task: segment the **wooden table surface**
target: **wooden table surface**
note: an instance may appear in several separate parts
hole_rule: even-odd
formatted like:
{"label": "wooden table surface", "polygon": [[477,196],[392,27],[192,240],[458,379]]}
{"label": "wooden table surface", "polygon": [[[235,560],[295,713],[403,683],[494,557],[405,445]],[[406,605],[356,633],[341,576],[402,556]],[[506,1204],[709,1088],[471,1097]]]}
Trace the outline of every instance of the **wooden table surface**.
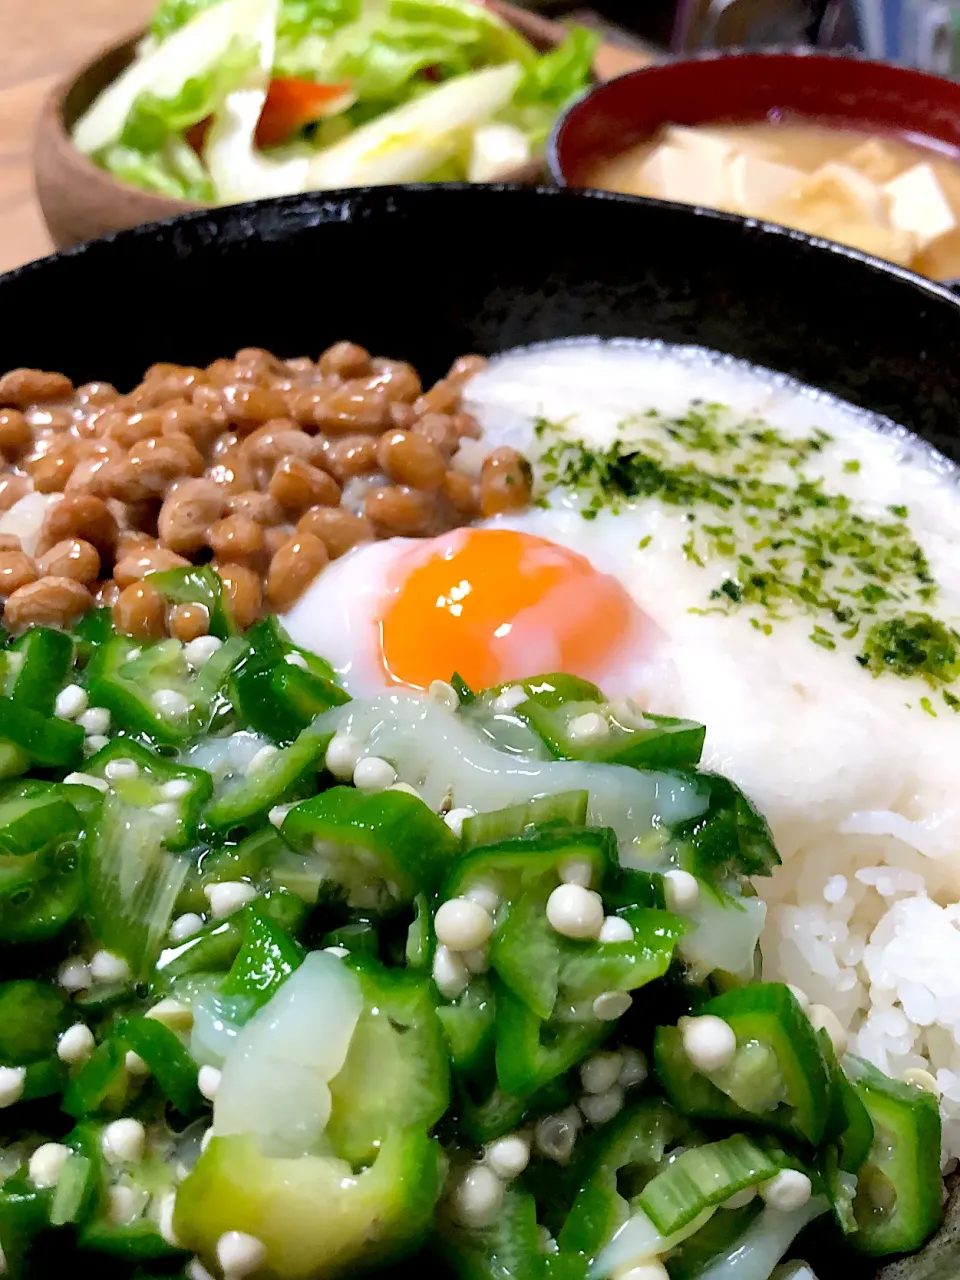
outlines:
{"label": "wooden table surface", "polygon": [[155,0],[0,0],[0,31],[3,37],[3,55],[0,59],[0,272],[49,252],[51,248],[33,192],[30,155],[35,124],[42,101],[52,86],[100,47],[143,24]]}

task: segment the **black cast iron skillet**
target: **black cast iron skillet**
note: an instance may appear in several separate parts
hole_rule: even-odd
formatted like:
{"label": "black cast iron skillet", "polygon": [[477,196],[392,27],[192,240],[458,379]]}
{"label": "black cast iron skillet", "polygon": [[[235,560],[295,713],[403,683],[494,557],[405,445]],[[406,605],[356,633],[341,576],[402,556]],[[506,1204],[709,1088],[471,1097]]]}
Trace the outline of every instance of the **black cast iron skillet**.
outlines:
{"label": "black cast iron skillet", "polygon": [[[314,194],[190,214],[169,222],[136,228],[21,268],[0,279],[0,369],[30,366],[65,372],[77,382],[104,378],[127,390],[155,360],[202,364],[246,346],[262,346],[283,356],[316,355],[328,344],[345,338],[414,363],[426,378],[440,376],[455,356],[471,351],[490,353],[518,344],[582,335],[622,336],[701,344],[788,374],[894,419],[960,462],[960,303],[948,290],[847,248],[718,212],[606,193],[483,186],[429,186]],[[917,1260],[883,1273],[892,1280],[947,1280],[960,1274],[960,1248],[955,1241],[944,1256]],[[874,1275],[875,1267],[835,1256],[815,1259],[820,1280]],[[436,1264],[418,1258],[400,1270],[411,1277],[437,1275]]]}
{"label": "black cast iron skillet", "polygon": [[415,363],[427,377],[440,373],[457,353],[492,352],[520,343],[585,334],[616,335],[699,343],[794,375],[914,429],[953,457],[960,457],[960,306],[945,289],[851,250],[729,215],[607,193],[473,186],[430,186],[323,193],[201,212],[139,228],[31,264],[0,278],[0,365],[28,365],[65,372],[78,381],[104,377],[127,389],[154,360],[202,364],[243,346],[260,345],[283,355],[317,354],[326,344],[344,337]]}

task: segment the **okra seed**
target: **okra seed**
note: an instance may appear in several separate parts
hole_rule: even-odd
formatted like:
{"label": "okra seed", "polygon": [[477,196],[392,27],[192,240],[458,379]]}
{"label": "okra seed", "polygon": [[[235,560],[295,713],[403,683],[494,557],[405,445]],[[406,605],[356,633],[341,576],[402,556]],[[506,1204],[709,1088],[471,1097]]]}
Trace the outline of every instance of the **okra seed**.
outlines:
{"label": "okra seed", "polygon": [[189,1280],[214,1280],[209,1272],[203,1265],[199,1258],[194,1257],[185,1267],[185,1274]]}
{"label": "okra seed", "polygon": [[433,978],[442,995],[449,1000],[454,999],[462,993],[469,981],[469,973],[460,955],[452,951],[446,946],[442,944],[436,947],[433,965]]}
{"label": "okra seed", "polygon": [[285,655],[284,660],[286,664],[297,667],[302,670],[308,670],[308,664],[304,655],[298,652],[291,652]]}
{"label": "okra seed", "polygon": [[614,1052],[597,1053],[580,1066],[580,1078],[585,1091],[594,1094],[602,1094],[618,1083],[623,1063],[622,1054]]}
{"label": "okra seed", "polygon": [[93,775],[82,772],[73,772],[64,777],[64,783],[68,785],[79,785],[91,787],[101,792],[107,792],[109,789],[108,783],[102,779]]}
{"label": "okra seed", "polygon": [[110,724],[110,713],[108,709],[103,707],[91,707],[76,718],[76,722],[83,728],[87,736],[108,734]]}
{"label": "okra seed", "polygon": [[340,946],[331,946],[324,948],[324,951],[340,959],[346,958],[350,953],[348,949]]}
{"label": "okra seed", "polygon": [[733,1194],[720,1207],[730,1210],[740,1209],[751,1203],[757,1195],[757,1190],[753,1185]]}
{"label": "okra seed", "polygon": [[217,637],[210,635],[204,635],[196,638],[185,645],[182,651],[183,658],[191,668],[197,669],[205,665],[219,649],[223,642]]}
{"label": "okra seed", "polygon": [[137,1078],[144,1078],[150,1075],[150,1069],[146,1062],[138,1054],[133,1051],[127,1051],[124,1064],[127,1072],[130,1076]]}
{"label": "okra seed", "polygon": [[669,1274],[665,1266],[657,1258],[650,1258],[624,1271],[617,1273],[616,1280],[669,1280]]}
{"label": "okra seed", "polygon": [[627,1089],[638,1086],[648,1078],[649,1070],[646,1058],[640,1051],[633,1048],[625,1048],[622,1052],[622,1065],[618,1080],[619,1084]]}
{"label": "okra seed", "polygon": [[325,755],[325,766],[328,771],[341,780],[348,780],[352,778],[360,756],[360,745],[346,733],[336,733],[330,742]]}
{"label": "okra seed", "polygon": [[167,820],[176,820],[179,816],[179,812],[175,803],[170,801],[162,801],[150,807],[150,812]]}
{"label": "okra seed", "polygon": [[108,761],[105,766],[104,771],[106,778],[112,781],[116,781],[135,778],[140,775],[140,768],[137,762],[130,758],[124,757]]}
{"label": "okra seed", "polygon": [[145,1145],[145,1130],[143,1124],[135,1119],[127,1117],[116,1120],[107,1125],[102,1134],[101,1144],[105,1158],[111,1163],[126,1163],[139,1161],[143,1156]]}
{"label": "okra seed", "polygon": [[92,985],[92,978],[89,966],[80,957],[72,957],[65,961],[60,967],[57,974],[57,982],[65,991],[74,992],[87,989]]}
{"label": "okra seed", "polygon": [[24,1067],[14,1067],[0,1066],[0,1108],[6,1108],[16,1103],[23,1094],[26,1071]]}
{"label": "okra seed", "polygon": [[86,710],[88,703],[88,696],[86,692],[81,686],[74,684],[68,684],[56,696],[54,711],[56,716],[63,719],[74,720]]}
{"label": "okra seed", "polygon": [[132,1187],[124,1185],[109,1187],[108,1194],[108,1220],[115,1225],[123,1225],[132,1221],[137,1213],[137,1197]]}
{"label": "okra seed", "polygon": [[214,1132],[212,1125],[206,1129],[201,1139],[200,1148],[202,1152],[206,1150],[212,1140]]}
{"label": "okra seed", "polygon": [[257,1238],[239,1231],[230,1231],[223,1234],[218,1241],[216,1248],[217,1258],[225,1280],[241,1280],[248,1275],[261,1269],[265,1263],[267,1254],[266,1246]]}
{"label": "okra seed", "polygon": [[489,881],[477,881],[467,889],[463,896],[483,907],[489,914],[493,915],[500,904],[500,897],[496,885]]}
{"label": "okra seed", "polygon": [[736,1053],[737,1047],[736,1036],[731,1026],[721,1018],[711,1015],[683,1018],[679,1022],[684,1050],[694,1068],[701,1072],[715,1071],[729,1065]]}
{"label": "okra seed", "polygon": [[90,963],[90,973],[95,982],[110,983],[124,983],[129,981],[131,977],[130,967],[124,958],[106,950],[99,950],[92,957]]}
{"label": "okra seed", "polygon": [[160,794],[164,800],[171,801],[181,799],[190,794],[193,785],[189,779],[185,778],[175,778],[163,784],[160,789]]}
{"label": "okra seed", "polygon": [[480,1163],[470,1168],[457,1186],[451,1198],[451,1207],[453,1215],[462,1225],[473,1228],[481,1228],[491,1225],[495,1220],[502,1205],[504,1192],[503,1184],[492,1170]]}
{"label": "okra seed", "polygon": [[809,996],[799,987],[788,983],[788,988],[800,1006],[803,1010],[809,1012],[811,1004]]}
{"label": "okra seed", "polygon": [[174,689],[165,688],[156,690],[151,697],[151,704],[158,713],[164,716],[174,718],[183,718],[188,714],[190,707],[189,702],[185,695]]}
{"label": "okra seed", "polygon": [[782,1169],[778,1174],[760,1187],[760,1195],[770,1207],[783,1212],[792,1212],[806,1205],[812,1195],[812,1186],[810,1178],[799,1170],[791,1169]]}
{"label": "okra seed", "polygon": [[487,972],[490,966],[489,948],[485,946],[463,951],[460,956],[471,974],[481,974]]}
{"label": "okra seed", "polygon": [[642,710],[638,708],[629,697],[621,697],[609,700],[608,712],[622,727],[629,729],[635,729],[644,727],[650,723]]}
{"label": "okra seed", "polygon": [[431,700],[443,709],[454,712],[458,709],[460,701],[459,696],[451,684],[441,680],[435,680],[429,685],[428,693]]}
{"label": "okra seed", "polygon": [[499,713],[510,713],[529,698],[525,689],[519,685],[513,685],[503,690],[493,702],[492,709]]}
{"label": "okra seed", "polygon": [[60,1061],[69,1064],[75,1064],[85,1061],[93,1051],[96,1042],[92,1032],[84,1023],[76,1023],[65,1031],[59,1038],[57,1048],[57,1055]]}
{"label": "okra seed", "polygon": [[624,1090],[617,1083],[602,1093],[584,1095],[580,1102],[580,1110],[589,1123],[595,1126],[600,1126],[610,1121],[621,1111],[624,1104]]}
{"label": "okra seed", "polygon": [[903,1082],[917,1087],[938,1097],[941,1092],[940,1087],[936,1079],[930,1072],[920,1068],[912,1068],[905,1071],[901,1077]]}
{"label": "okra seed", "polygon": [[464,821],[468,818],[474,816],[476,811],[469,807],[460,807],[452,809],[444,815],[443,821],[458,839],[462,836],[462,829]]}
{"label": "okra seed", "polygon": [[109,745],[109,738],[105,735],[93,734],[86,737],[84,745],[85,751],[90,755],[95,754]]}
{"label": "okra seed", "polygon": [[178,917],[172,922],[169,932],[170,939],[174,942],[180,942],[196,934],[203,926],[203,919],[198,913],[188,912]]}
{"label": "okra seed", "polygon": [[190,1007],[181,1001],[171,998],[164,998],[154,1005],[145,1013],[145,1017],[159,1022],[174,1031],[188,1031],[192,1028],[194,1021],[193,1013]]}
{"label": "okra seed", "polygon": [[141,656],[142,650],[140,647],[135,647],[127,652],[123,660],[125,663],[133,662]]}
{"label": "okra seed", "polygon": [[214,1099],[221,1083],[222,1072],[217,1068],[206,1064],[198,1071],[198,1088],[203,1097],[210,1101]]}
{"label": "okra seed", "polygon": [[269,822],[276,828],[280,828],[291,809],[296,806],[289,804],[280,804],[273,807],[269,810],[268,817]]}
{"label": "okra seed", "polygon": [[254,755],[247,766],[245,771],[248,776],[257,774],[268,761],[279,753],[279,748],[273,744],[265,744]]}
{"label": "okra seed", "polygon": [[588,890],[592,882],[593,870],[592,864],[584,859],[570,859],[561,865],[559,872],[560,879],[565,884],[577,885]]}
{"label": "okra seed", "polygon": [[225,1275],[230,1280],[240,1280],[247,1275],[260,1269],[265,1262],[267,1251],[262,1241],[246,1233],[237,1231],[230,1231],[223,1234],[217,1242],[216,1251],[218,1261]]}
{"label": "okra seed", "polygon": [[576,717],[568,724],[567,731],[569,739],[573,742],[583,745],[599,742],[609,736],[610,727],[606,718],[599,713],[590,712]]}
{"label": "okra seed", "polygon": [[393,766],[386,760],[376,756],[370,756],[359,760],[354,770],[353,777],[353,783],[356,788],[367,793],[378,793],[384,791],[397,780],[397,775]]}
{"label": "okra seed", "polygon": [[158,1228],[161,1238],[169,1245],[174,1248],[179,1247],[179,1241],[174,1230],[173,1219],[176,1200],[176,1192],[170,1192],[161,1199],[158,1215]]}
{"label": "okra seed", "polygon": [[616,916],[607,916],[604,920],[599,933],[599,942],[613,944],[617,943],[632,942],[634,938],[633,930],[628,921]]}
{"label": "okra seed", "polygon": [[204,893],[209,901],[212,915],[219,919],[227,917],[254,899],[257,895],[256,889],[248,883],[239,881],[225,881],[204,886]]}
{"label": "okra seed", "polygon": [[807,1012],[811,1022],[815,1030],[826,1029],[838,1057],[842,1057],[846,1051],[848,1040],[847,1033],[834,1012],[827,1006],[819,1004],[812,1004]]}
{"label": "okra seed", "polygon": [[498,1178],[507,1181],[514,1179],[526,1169],[530,1158],[530,1142],[520,1134],[511,1134],[496,1140],[488,1144],[484,1152],[484,1160]]}
{"label": "okra seed", "polygon": [[389,792],[399,792],[405,794],[411,795],[421,800],[419,792],[410,784],[402,782],[395,782],[385,789]]}
{"label": "okra seed", "polygon": [[665,902],[668,910],[678,913],[688,912],[694,909],[699,901],[700,893],[699,884],[695,876],[683,870],[670,870],[663,875]]}
{"label": "okra seed", "polygon": [[629,993],[618,991],[610,991],[599,994],[593,1002],[592,1009],[595,1017],[602,1021],[615,1021],[625,1014],[632,1004],[632,998]]}
{"label": "okra seed", "polygon": [[576,1107],[571,1107],[560,1113],[544,1117],[536,1126],[534,1143],[538,1152],[545,1157],[562,1163],[567,1161],[572,1154],[582,1122],[582,1117]]}
{"label": "okra seed", "polygon": [[554,1253],[558,1252],[558,1247],[548,1228],[540,1223],[537,1228],[538,1246],[542,1253]]}
{"label": "okra seed", "polygon": [[44,1189],[56,1186],[67,1160],[71,1154],[71,1149],[61,1143],[49,1142],[38,1147],[30,1157],[28,1169],[30,1178],[38,1189]]}
{"label": "okra seed", "polygon": [[467,898],[457,897],[444,902],[435,913],[435,929],[437,940],[452,951],[463,952],[482,947],[493,931],[493,920],[487,911],[477,903]]}
{"label": "okra seed", "polygon": [[560,884],[550,895],[546,905],[547,918],[552,927],[563,936],[575,939],[596,939],[604,922],[603,902],[599,895],[576,884]]}

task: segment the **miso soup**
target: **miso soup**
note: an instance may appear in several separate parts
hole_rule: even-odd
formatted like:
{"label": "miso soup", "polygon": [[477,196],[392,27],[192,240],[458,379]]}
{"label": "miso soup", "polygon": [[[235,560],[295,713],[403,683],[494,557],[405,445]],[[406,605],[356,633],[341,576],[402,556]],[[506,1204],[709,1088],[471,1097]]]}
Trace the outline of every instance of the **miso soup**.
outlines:
{"label": "miso soup", "polygon": [[960,155],[939,142],[922,137],[906,138],[788,117],[751,123],[688,127],[667,125],[655,136],[597,164],[591,176],[591,185],[606,189],[709,206],[777,222],[876,254],[936,279],[960,278]]}

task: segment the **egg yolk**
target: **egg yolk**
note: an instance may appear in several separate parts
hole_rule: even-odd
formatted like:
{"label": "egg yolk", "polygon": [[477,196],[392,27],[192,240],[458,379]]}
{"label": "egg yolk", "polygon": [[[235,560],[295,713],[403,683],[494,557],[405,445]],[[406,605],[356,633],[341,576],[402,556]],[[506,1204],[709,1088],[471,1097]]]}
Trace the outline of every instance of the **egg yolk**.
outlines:
{"label": "egg yolk", "polygon": [[449,680],[455,671],[475,690],[547,671],[565,671],[597,682],[618,653],[637,638],[643,616],[617,579],[597,571],[585,557],[543,538],[512,530],[459,530],[407,552],[396,564],[379,622],[381,661],[391,681],[423,690],[435,679]]}

